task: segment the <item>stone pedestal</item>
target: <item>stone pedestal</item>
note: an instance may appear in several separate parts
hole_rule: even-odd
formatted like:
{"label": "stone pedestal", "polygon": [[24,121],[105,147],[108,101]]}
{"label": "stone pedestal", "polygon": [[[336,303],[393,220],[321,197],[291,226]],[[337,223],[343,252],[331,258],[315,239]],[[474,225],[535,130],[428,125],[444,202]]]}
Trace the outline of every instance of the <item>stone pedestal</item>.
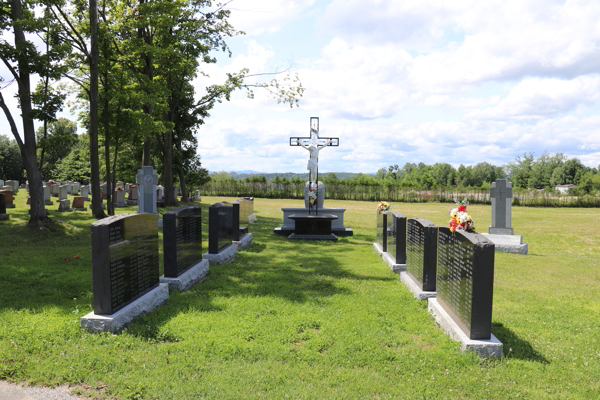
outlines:
{"label": "stone pedestal", "polygon": [[242,251],[247,249],[252,243],[252,233],[247,233],[241,237],[239,241],[235,241],[231,242],[236,246],[237,251]]}
{"label": "stone pedestal", "polygon": [[436,291],[422,291],[418,283],[414,281],[412,277],[405,271],[401,271],[400,274],[400,280],[404,283],[411,293],[413,293],[414,297],[420,300],[426,300],[430,298],[436,298]]}
{"label": "stone pedestal", "polygon": [[118,332],[137,317],[150,311],[163,304],[167,301],[169,292],[169,285],[166,283],[161,283],[159,286],[144,295],[123,308],[112,314],[106,315],[100,315],[93,312],[89,313],[80,319],[80,326],[92,332]]}
{"label": "stone pedestal", "polygon": [[210,273],[209,266],[209,262],[207,259],[203,259],[184,273],[177,277],[165,277],[164,275],[160,277],[160,284],[168,284],[169,288],[169,291],[186,291],[198,283],[202,282],[204,278]]}
{"label": "stone pedestal", "polygon": [[215,254],[209,253],[204,253],[203,260],[208,260],[210,266],[211,265],[220,264],[224,264],[232,261],[235,259],[237,251],[237,245],[232,243],[232,244],[224,248]]}
{"label": "stone pedestal", "polygon": [[495,244],[495,251],[500,252],[516,254],[528,255],[528,243],[524,243],[524,239],[523,235],[499,234],[490,234],[482,233],[486,238]]}
{"label": "stone pedestal", "polygon": [[428,298],[428,309],[442,329],[454,340],[460,343],[460,347],[462,351],[466,351],[471,350],[476,352],[480,357],[484,358],[495,357],[499,358],[503,357],[503,344],[492,334],[490,339],[483,340],[479,339],[469,339],[467,335],[463,332],[457,324],[438,302],[436,298]]}
{"label": "stone pedestal", "polygon": [[406,264],[397,264],[395,260],[391,256],[388,252],[384,252],[381,245],[378,243],[373,243],[373,248],[383,260],[383,261],[387,263],[390,268],[393,272],[398,273],[406,271]]}

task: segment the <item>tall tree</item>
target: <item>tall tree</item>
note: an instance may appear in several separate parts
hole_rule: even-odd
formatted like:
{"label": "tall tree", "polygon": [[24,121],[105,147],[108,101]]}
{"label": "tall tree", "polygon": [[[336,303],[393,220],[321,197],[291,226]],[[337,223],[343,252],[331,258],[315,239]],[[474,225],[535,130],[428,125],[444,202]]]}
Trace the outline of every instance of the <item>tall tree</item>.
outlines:
{"label": "tall tree", "polygon": [[28,223],[28,227],[37,228],[43,227],[47,214],[45,209],[43,196],[42,177],[37,163],[34,121],[36,114],[32,102],[31,75],[48,76],[56,80],[60,75],[60,69],[57,65],[65,56],[65,46],[55,46],[45,54],[39,50],[33,42],[26,37],[26,33],[40,33],[51,24],[47,14],[37,18],[34,9],[36,2],[32,1],[11,0],[4,4],[0,17],[0,28],[4,31],[12,30],[14,44],[9,43],[6,39],[0,39],[0,57],[10,72],[18,87],[18,96],[22,119],[23,138],[21,138],[11,111],[8,107],[0,91],[0,105],[9,123],[11,131],[19,147],[24,166],[27,172],[31,202],[30,218]]}

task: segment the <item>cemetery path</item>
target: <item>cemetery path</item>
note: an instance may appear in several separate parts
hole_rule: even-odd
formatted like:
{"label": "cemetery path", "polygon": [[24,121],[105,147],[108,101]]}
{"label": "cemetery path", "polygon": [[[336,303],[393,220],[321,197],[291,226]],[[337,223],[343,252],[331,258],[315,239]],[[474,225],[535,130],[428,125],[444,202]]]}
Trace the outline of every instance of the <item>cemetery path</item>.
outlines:
{"label": "cemetery path", "polygon": [[0,400],[79,400],[84,397],[75,396],[69,393],[67,389],[63,388],[33,387],[25,387],[18,384],[13,384],[0,380]]}

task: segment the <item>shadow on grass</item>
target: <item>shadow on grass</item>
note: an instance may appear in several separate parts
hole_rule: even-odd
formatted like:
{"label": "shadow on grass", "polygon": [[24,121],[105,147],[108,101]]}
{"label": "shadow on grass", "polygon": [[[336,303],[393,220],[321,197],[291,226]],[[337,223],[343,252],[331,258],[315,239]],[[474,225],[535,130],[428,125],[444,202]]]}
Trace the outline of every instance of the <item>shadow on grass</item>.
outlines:
{"label": "shadow on grass", "polygon": [[492,332],[504,346],[504,357],[537,362],[545,364],[550,363],[545,357],[535,350],[533,346],[526,340],[522,339],[511,330],[503,325],[502,323],[492,323]]}

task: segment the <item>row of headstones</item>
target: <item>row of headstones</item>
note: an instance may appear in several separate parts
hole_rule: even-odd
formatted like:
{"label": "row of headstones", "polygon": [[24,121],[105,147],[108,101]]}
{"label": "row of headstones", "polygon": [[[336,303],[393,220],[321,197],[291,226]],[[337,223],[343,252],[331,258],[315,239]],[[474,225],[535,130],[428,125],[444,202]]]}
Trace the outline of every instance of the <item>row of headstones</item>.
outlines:
{"label": "row of headstones", "polygon": [[[178,207],[165,213],[163,219],[164,275],[159,277],[159,260],[157,215],[148,213],[122,214],[92,223],[93,291],[93,312],[81,318],[81,326],[91,331],[118,331],[142,313],[147,312],[167,301],[169,290],[187,290],[200,281],[208,274],[210,264],[230,262],[237,252],[244,249],[241,244],[252,240],[247,227],[240,227],[242,210],[252,206],[250,200],[240,200],[232,204],[218,203],[209,207],[209,253],[203,253],[202,234],[202,212],[199,206]],[[234,253],[229,259],[217,258],[226,251]]]}
{"label": "row of headstones", "polygon": [[495,260],[495,245],[483,235],[473,232],[460,231],[452,232],[446,227],[438,227],[429,220],[418,218],[409,219],[403,214],[391,211],[385,212],[377,211],[377,225],[376,244],[393,260],[394,264],[404,264],[400,273],[413,282],[417,287],[419,293],[414,295],[421,299],[435,298],[438,303],[470,340],[492,340],[492,315],[493,284]]}

